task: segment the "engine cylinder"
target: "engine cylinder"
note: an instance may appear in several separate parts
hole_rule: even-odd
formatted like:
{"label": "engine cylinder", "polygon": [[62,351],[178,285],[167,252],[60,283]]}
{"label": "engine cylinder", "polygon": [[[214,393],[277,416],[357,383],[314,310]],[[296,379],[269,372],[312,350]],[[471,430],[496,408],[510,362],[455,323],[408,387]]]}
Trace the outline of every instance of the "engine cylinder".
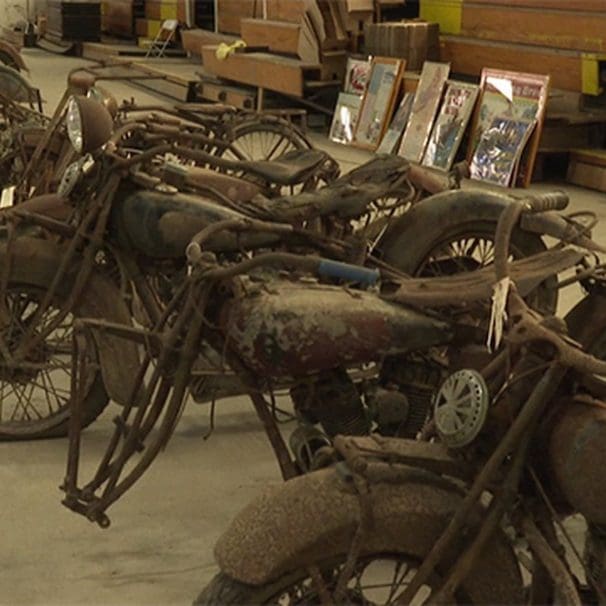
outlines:
{"label": "engine cylinder", "polygon": [[589,522],[601,525],[606,524],[606,482],[603,477],[606,466],[606,407],[575,401],[571,401],[562,405],[549,437],[548,450],[552,477],[560,493],[573,508],[585,516]]}

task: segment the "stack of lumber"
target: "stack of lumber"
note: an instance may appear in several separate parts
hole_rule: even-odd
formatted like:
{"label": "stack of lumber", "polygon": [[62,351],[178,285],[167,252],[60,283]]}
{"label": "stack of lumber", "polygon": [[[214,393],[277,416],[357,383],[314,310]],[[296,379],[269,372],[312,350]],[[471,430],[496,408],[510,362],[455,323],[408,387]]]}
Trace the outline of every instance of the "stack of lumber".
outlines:
{"label": "stack of lumber", "polygon": [[453,72],[477,76],[485,66],[510,70],[550,74],[552,87],[592,95],[601,95],[600,62],[606,61],[606,8],[604,0],[576,0],[567,2],[563,0],[420,0],[421,18],[440,23],[441,39],[441,59],[451,63]]}
{"label": "stack of lumber", "polygon": [[430,23],[418,20],[405,20],[407,21],[367,24],[364,29],[364,45],[366,54],[374,56],[396,57],[406,59],[406,69],[410,71],[420,71],[426,60],[439,60],[440,53],[439,42],[439,27],[437,23]]}
{"label": "stack of lumber", "polygon": [[[352,36],[360,31],[362,23],[372,19],[373,0],[267,0],[263,3],[252,0],[218,0],[218,29],[223,34],[235,34],[245,41],[247,46],[246,52],[233,53],[223,60],[216,57],[216,45],[202,45],[202,56],[205,70],[216,76],[237,82],[302,98],[308,82],[340,83],[344,76],[347,58],[346,49],[350,47]],[[264,9],[266,14],[259,14]]]}
{"label": "stack of lumber", "polygon": [[570,161],[568,169],[567,180],[574,184],[604,192],[606,192],[606,150],[584,149],[578,149],[571,152],[570,157]]}

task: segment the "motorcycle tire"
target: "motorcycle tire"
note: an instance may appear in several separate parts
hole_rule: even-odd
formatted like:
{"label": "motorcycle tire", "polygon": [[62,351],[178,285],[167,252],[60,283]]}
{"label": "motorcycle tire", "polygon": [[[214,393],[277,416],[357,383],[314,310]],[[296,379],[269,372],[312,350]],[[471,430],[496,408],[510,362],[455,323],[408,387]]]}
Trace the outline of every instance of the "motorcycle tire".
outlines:
{"label": "motorcycle tire", "polygon": [[[67,435],[71,408],[72,337],[73,321],[81,315],[77,309],[86,307],[86,290],[82,295],[79,305],[28,357],[19,368],[0,368],[0,441],[11,441],[63,437]],[[17,256],[13,260],[12,278],[8,282],[2,301],[9,313],[2,330],[2,335],[9,348],[14,350],[24,329],[50,286],[52,277],[31,269],[36,257],[28,259]],[[93,362],[98,359],[95,343],[89,338],[85,354],[93,364],[89,364],[89,371],[85,381],[84,407],[82,411],[82,427],[87,426],[99,416],[109,402],[99,366]],[[59,291],[56,297],[42,317],[42,321],[51,320],[69,294],[67,288],[65,293]]]}
{"label": "motorcycle tire", "polygon": [[[194,602],[194,606],[213,606],[278,604],[291,602],[281,601],[288,591],[304,591],[303,587],[312,593],[307,596],[296,593],[297,604],[316,604],[323,603],[312,588],[308,570],[300,569],[276,580],[259,586],[250,585],[239,581],[222,572],[215,575]],[[393,562],[399,565],[410,563],[417,569],[419,561],[405,554],[378,554],[369,556],[358,562],[358,571],[361,564],[375,572],[375,582],[366,588],[359,582],[343,603],[364,603],[382,604],[384,601],[378,601],[376,575],[379,568],[387,562]],[[326,581],[327,575],[337,573],[340,565],[344,564],[347,554],[344,554],[340,562],[318,563],[320,573]],[[485,600],[474,602],[467,597],[463,587],[455,597],[455,604],[493,603],[495,598],[486,596]],[[391,599],[404,589],[401,585],[399,588],[390,588]],[[431,589],[428,585],[419,590],[427,595]],[[365,589],[371,592],[369,596],[360,593]],[[436,577],[433,582],[437,586],[440,580]],[[392,582],[397,577],[391,572]],[[370,597],[372,601],[365,601]]]}
{"label": "motorcycle tire", "polygon": [[[386,255],[385,261],[404,272],[415,277],[428,277],[453,274],[478,269],[492,263],[494,259],[494,241],[496,222],[488,221],[468,221],[464,223],[453,225],[438,238],[428,242],[421,237],[412,242],[403,240],[397,248],[397,254]],[[511,257],[515,260],[543,252],[547,249],[540,236],[526,232],[516,227],[512,232],[510,248]],[[529,305],[545,315],[554,314],[557,306],[558,292],[556,287],[557,278],[553,276],[543,282],[528,298]]]}
{"label": "motorcycle tire", "polygon": [[312,149],[312,145],[301,131],[295,126],[283,120],[257,118],[253,119],[246,119],[232,128],[231,148],[223,151],[219,154],[222,158],[243,161],[267,161],[272,160],[285,153],[296,150]]}

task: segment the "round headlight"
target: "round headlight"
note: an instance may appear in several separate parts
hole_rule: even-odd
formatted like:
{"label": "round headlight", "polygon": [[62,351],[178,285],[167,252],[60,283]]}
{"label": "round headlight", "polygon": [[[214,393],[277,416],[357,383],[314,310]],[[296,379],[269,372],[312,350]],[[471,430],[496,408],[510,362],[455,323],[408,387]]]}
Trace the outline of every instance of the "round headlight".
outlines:
{"label": "round headlight", "polygon": [[67,114],[66,117],[67,131],[69,139],[73,147],[78,153],[82,153],[83,145],[82,120],[78,105],[75,97],[71,97],[68,102]]}
{"label": "round headlight", "polygon": [[89,90],[86,96],[91,99],[93,99],[104,106],[113,118],[118,114],[118,104],[116,98],[108,91],[104,88],[99,86],[92,86]]}
{"label": "round headlight", "polygon": [[90,153],[102,147],[111,137],[113,126],[113,120],[105,106],[93,99],[82,96],[72,96],[68,103],[66,118],[68,136],[75,150],[79,153]]}

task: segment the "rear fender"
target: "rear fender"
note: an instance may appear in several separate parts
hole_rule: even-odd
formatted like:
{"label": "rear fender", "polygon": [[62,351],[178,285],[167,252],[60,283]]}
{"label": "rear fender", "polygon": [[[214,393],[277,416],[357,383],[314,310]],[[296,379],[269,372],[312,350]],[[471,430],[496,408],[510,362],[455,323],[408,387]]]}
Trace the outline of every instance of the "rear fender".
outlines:
{"label": "rear fender", "polygon": [[[335,469],[331,468],[298,477],[268,491],[248,505],[236,518],[216,545],[215,556],[222,571],[234,579],[248,584],[259,585],[274,581],[283,575],[347,553],[360,518],[359,498],[339,477]],[[403,553],[421,559],[427,554],[462,500],[461,493],[453,485],[430,473],[410,467],[407,478],[400,483],[372,483],[370,492],[373,514],[373,526],[363,543],[362,554]],[[495,536],[464,583],[464,588],[473,603],[523,603],[521,578],[513,552],[501,534]]]}
{"label": "rear fender", "polygon": [[504,209],[511,203],[512,197],[493,192],[475,190],[455,190],[443,192],[422,200],[390,225],[379,245],[385,260],[406,273],[414,273],[428,251],[449,231],[467,223],[488,221],[496,223]]}
{"label": "rear fender", "polygon": [[[64,252],[53,242],[36,238],[18,237],[13,243],[11,252],[9,278],[13,282],[21,282],[44,289],[49,287],[56,273]],[[139,366],[139,355],[134,343],[103,334],[96,334],[95,338],[105,387],[111,399],[121,404],[127,402],[133,379]],[[80,317],[96,318],[128,325],[132,324],[131,315],[116,285],[97,272],[93,272],[89,279],[85,290],[80,297],[77,310]],[[61,288],[63,294],[67,295],[75,274],[75,267],[63,282]],[[0,267],[8,262],[6,243],[0,244]]]}
{"label": "rear fender", "polygon": [[26,65],[18,50],[12,45],[6,41],[0,40],[0,54],[4,53],[10,57],[14,63],[19,69],[24,71],[29,72],[29,70]]}

